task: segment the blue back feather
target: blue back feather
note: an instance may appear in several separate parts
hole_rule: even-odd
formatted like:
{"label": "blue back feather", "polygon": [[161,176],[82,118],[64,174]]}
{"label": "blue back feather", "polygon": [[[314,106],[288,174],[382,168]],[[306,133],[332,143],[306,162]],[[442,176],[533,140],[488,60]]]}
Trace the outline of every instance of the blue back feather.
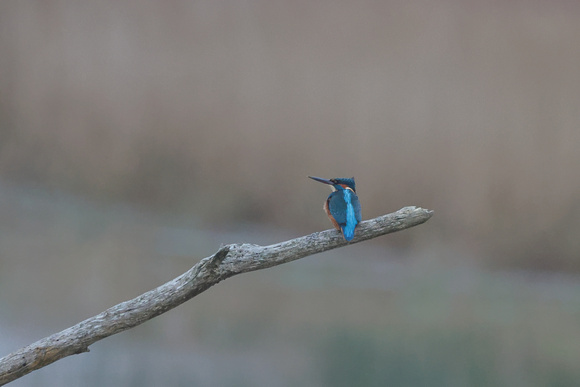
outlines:
{"label": "blue back feather", "polygon": [[328,203],[330,212],[341,228],[345,239],[349,242],[354,236],[354,229],[361,220],[361,207],[357,195],[351,191],[346,189],[340,189],[331,194],[328,199]]}

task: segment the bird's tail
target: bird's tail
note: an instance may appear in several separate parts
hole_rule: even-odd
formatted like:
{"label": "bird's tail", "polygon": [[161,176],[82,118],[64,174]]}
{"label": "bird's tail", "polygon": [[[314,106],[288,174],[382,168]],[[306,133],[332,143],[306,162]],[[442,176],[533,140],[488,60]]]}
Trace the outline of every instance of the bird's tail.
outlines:
{"label": "bird's tail", "polygon": [[355,228],[356,222],[355,225],[350,225],[342,226],[342,232],[345,239],[345,240],[349,241],[353,239],[354,235],[354,230]]}

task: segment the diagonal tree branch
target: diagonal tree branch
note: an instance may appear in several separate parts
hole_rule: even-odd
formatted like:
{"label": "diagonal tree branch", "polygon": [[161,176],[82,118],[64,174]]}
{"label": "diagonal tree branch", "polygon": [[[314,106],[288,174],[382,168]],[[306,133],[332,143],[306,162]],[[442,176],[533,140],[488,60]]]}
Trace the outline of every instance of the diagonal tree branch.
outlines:
{"label": "diagonal tree branch", "polygon": [[202,260],[185,273],[166,283],[131,300],[116,305],[93,317],[87,319],[71,327],[35,342],[0,359],[0,385],[4,385],[29,373],[70,355],[88,352],[90,345],[104,338],[129,329],[145,322],[185,302],[223,280],[238,274],[267,268],[296,260],[307,256],[405,229],[424,223],[433,215],[432,211],[416,207],[406,207],[396,212],[361,222],[352,241],[347,243],[340,233],[334,229],[320,232],[268,246],[262,246],[250,244],[234,244],[221,247],[215,254]]}

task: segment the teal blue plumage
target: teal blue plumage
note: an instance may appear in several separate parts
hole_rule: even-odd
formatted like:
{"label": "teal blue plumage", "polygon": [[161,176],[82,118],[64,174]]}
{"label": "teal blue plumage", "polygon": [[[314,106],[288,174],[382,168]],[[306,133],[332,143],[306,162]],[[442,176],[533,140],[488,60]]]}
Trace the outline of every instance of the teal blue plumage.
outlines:
{"label": "teal blue plumage", "polygon": [[354,178],[344,178],[326,179],[315,177],[309,177],[315,180],[332,186],[334,190],[329,196],[325,202],[324,209],[336,229],[342,232],[345,240],[349,241],[353,239],[356,226],[361,222],[361,206],[355,189],[356,189]]}
{"label": "teal blue plumage", "polygon": [[356,194],[350,190],[346,189],[340,189],[335,191],[328,197],[327,201],[330,214],[341,228],[344,238],[348,241],[352,240],[355,228],[361,220],[361,208],[359,200]]}

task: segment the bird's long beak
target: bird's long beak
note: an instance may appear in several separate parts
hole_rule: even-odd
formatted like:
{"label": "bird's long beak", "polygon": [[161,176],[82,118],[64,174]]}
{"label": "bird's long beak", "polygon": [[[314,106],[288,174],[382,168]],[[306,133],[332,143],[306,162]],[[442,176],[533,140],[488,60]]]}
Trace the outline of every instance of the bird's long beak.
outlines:
{"label": "bird's long beak", "polygon": [[334,185],[335,184],[331,181],[327,179],[321,178],[320,177],[308,176],[310,178],[316,181],[327,184],[332,185]]}

